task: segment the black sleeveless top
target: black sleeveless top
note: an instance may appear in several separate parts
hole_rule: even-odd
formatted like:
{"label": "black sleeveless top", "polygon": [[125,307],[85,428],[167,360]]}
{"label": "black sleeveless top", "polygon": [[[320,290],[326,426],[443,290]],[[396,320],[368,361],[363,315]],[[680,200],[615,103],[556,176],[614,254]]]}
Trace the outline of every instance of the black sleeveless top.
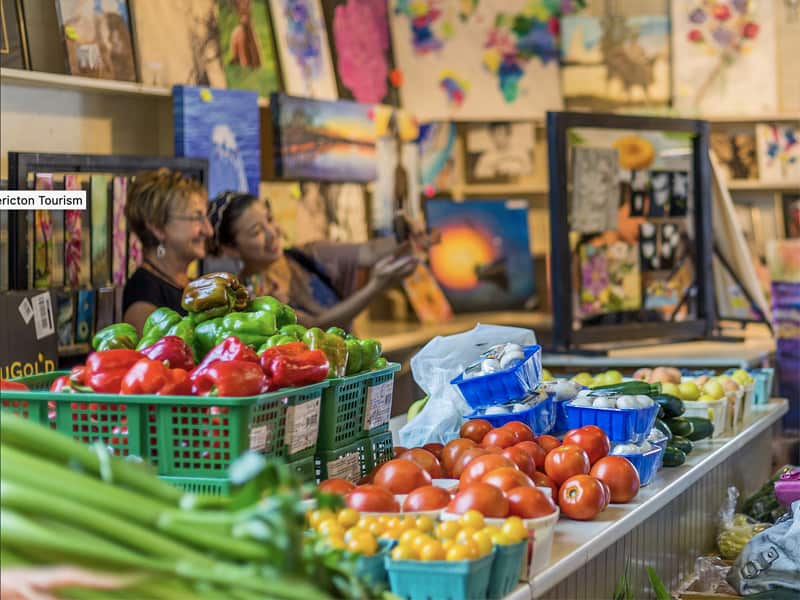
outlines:
{"label": "black sleeveless top", "polygon": [[187,312],[181,307],[182,289],[175,286],[140,266],[125,284],[123,292],[123,314],[134,302],[146,302],[159,307],[167,307],[185,316]]}

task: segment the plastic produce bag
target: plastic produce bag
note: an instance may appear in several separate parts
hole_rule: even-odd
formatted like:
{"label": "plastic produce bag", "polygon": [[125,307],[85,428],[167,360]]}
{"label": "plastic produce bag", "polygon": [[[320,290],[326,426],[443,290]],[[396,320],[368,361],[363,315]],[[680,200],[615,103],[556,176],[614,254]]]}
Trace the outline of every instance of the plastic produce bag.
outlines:
{"label": "plastic produce bag", "polygon": [[510,342],[525,346],[536,344],[536,336],[532,330],[513,327],[478,324],[470,331],[450,336],[438,336],[425,345],[411,360],[411,370],[415,381],[430,398],[420,413],[399,431],[400,445],[407,447],[415,447],[431,442],[445,443],[457,435],[464,416],[472,411],[456,387],[449,382],[456,377],[484,351],[491,346]]}
{"label": "plastic produce bag", "polygon": [[792,504],[790,512],[784,515],[771,527],[753,537],[745,547],[732,567],[728,576],[728,581],[741,595],[745,596],[776,589],[790,590],[800,593],[800,500]]}
{"label": "plastic produce bag", "polygon": [[735,510],[738,497],[738,490],[734,487],[729,487],[727,498],[720,511],[720,528],[717,538],[717,545],[722,558],[728,560],[736,559],[750,540],[758,533],[768,528],[771,524],[758,522],[744,514],[736,514]]}

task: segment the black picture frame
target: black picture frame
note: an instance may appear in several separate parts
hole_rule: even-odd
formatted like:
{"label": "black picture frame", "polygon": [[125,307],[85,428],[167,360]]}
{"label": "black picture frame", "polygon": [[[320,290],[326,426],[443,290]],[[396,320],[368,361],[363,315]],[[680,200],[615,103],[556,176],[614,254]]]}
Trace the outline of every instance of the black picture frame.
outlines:
{"label": "black picture frame", "polygon": [[0,0],[0,65],[4,68],[30,69],[30,62],[24,18],[23,8],[21,0]]}
{"label": "black picture frame", "polygon": [[[715,302],[712,273],[713,236],[711,226],[711,166],[709,158],[709,142],[710,126],[708,121],[676,118],[571,112],[547,112],[549,200],[551,226],[551,302],[553,313],[553,345],[555,350],[562,351],[592,344],[616,344],[648,339],[671,340],[684,340],[705,337],[711,334],[716,321]],[[653,322],[592,325],[578,329],[574,327],[572,263],[573,258],[569,242],[568,143],[567,132],[576,127],[634,130],[651,130],[691,134],[694,203],[693,204],[695,231],[694,248],[698,315],[695,319],[677,322]]]}

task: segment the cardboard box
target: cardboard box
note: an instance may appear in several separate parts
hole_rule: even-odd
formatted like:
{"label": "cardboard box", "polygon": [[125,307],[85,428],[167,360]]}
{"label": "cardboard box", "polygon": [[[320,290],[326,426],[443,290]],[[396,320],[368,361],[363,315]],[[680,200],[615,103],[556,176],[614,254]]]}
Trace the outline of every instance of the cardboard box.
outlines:
{"label": "cardboard box", "polygon": [[0,297],[0,317],[2,324],[0,332],[0,377],[7,379],[47,372],[55,370],[58,362],[58,342],[54,309],[55,303],[54,292],[46,290],[6,291]]}

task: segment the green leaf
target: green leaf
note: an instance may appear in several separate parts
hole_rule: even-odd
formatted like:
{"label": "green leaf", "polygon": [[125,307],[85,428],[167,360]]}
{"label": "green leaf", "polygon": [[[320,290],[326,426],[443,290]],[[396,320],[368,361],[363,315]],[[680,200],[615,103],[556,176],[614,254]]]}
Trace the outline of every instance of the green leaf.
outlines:
{"label": "green leaf", "polygon": [[665,585],[658,575],[653,567],[649,566],[647,568],[648,576],[657,600],[671,600],[670,594]]}

